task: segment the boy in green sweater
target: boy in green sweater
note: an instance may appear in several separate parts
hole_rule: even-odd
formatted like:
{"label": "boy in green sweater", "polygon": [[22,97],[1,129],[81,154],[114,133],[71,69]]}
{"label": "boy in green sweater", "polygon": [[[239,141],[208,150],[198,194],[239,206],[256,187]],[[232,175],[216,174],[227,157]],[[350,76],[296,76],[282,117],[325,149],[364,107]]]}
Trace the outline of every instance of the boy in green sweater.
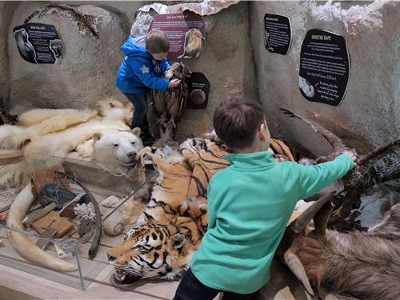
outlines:
{"label": "boy in green sweater", "polygon": [[194,253],[189,270],[185,274],[175,294],[174,300],[211,300],[220,292],[224,293],[223,300],[252,299],[257,291],[270,280],[270,267],[276,250],[284,233],[288,221],[298,200],[311,196],[343,176],[354,167],[356,158],[354,153],[350,152],[337,156],[334,160],[316,165],[307,166],[292,162],[275,162],[271,153],[267,151],[271,139],[261,104],[253,100],[245,98],[230,98],[220,102],[214,113],[213,125],[217,135],[233,152],[225,158],[232,164],[215,174],[210,181],[208,192],[208,229],[198,250]]}

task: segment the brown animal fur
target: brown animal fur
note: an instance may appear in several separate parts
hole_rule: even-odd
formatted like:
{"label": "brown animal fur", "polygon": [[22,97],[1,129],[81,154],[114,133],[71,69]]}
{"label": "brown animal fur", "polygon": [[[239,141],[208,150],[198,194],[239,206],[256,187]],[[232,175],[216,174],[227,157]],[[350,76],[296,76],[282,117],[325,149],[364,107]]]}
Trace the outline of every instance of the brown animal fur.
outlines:
{"label": "brown animal fur", "polygon": [[[304,268],[311,286],[317,295],[321,284],[336,291],[335,292],[349,294],[360,299],[400,299],[400,291],[396,280],[400,275],[400,204],[394,205],[381,222],[366,232],[341,233],[333,230],[326,231],[326,225],[332,209],[329,202],[314,216],[315,230],[308,233],[304,232],[294,238],[291,246],[284,255],[295,254],[300,260]],[[290,235],[285,234],[283,241]],[[278,257],[283,254],[278,252]]]}
{"label": "brown animal fur", "polygon": [[207,201],[206,196],[209,181],[214,173],[226,167],[230,164],[223,158],[228,152],[218,144],[211,140],[207,139],[190,139],[180,145],[180,152],[170,153],[167,158],[160,154],[152,155],[152,159],[159,173],[158,183],[154,185],[152,195],[145,212],[157,220],[165,221],[170,220],[177,216],[189,216],[199,221],[205,231],[207,225],[206,212]]}

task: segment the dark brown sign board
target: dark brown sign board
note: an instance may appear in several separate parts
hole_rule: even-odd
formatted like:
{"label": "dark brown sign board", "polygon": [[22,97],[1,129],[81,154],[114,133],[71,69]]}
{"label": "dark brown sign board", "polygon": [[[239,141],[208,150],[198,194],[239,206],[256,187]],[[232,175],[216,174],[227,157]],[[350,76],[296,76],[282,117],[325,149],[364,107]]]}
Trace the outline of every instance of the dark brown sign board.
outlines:
{"label": "dark brown sign board", "polygon": [[49,64],[54,64],[57,59],[61,59],[63,55],[63,44],[55,27],[52,25],[37,23],[28,23],[23,25],[14,27],[13,30],[13,34],[16,41],[17,47],[20,54],[23,59],[31,63],[40,64],[44,63]]}
{"label": "dark brown sign board", "polygon": [[170,43],[170,50],[168,55],[168,59],[191,58],[197,58],[204,49],[205,47],[205,34],[204,21],[203,17],[190,11],[187,10],[181,13],[165,14],[160,14],[156,15],[149,26],[149,30],[155,29],[159,29],[166,32]]}
{"label": "dark brown sign board", "polygon": [[191,109],[204,109],[207,107],[210,87],[210,82],[203,73],[197,72],[191,72],[190,82],[188,82],[189,87],[188,94],[188,98],[186,104],[186,108]]}
{"label": "dark brown sign board", "polygon": [[335,106],[340,104],[345,95],[350,73],[350,64],[348,52],[345,39],[341,36],[332,33],[327,31],[316,29],[312,29],[307,32],[301,48],[299,76],[299,86],[301,94],[309,101],[319,102]]}
{"label": "dark brown sign board", "polygon": [[292,35],[291,32],[290,19],[284,16],[272,14],[265,14],[264,19],[264,41],[265,47],[269,52],[274,53],[285,55],[288,53],[290,47]]}

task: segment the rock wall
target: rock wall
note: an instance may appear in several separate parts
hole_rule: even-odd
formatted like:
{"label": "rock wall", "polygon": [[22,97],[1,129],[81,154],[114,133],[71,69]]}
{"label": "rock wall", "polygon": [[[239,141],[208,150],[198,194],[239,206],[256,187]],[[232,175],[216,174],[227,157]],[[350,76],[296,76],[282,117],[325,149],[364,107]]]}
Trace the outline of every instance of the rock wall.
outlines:
{"label": "rock wall", "polygon": [[[130,33],[133,25],[141,27],[148,25],[149,18],[145,23],[136,24],[138,9],[150,3],[149,1],[83,1],[64,3],[95,18],[98,38],[79,32],[77,25],[60,10],[49,11],[41,17],[38,15],[32,18],[30,22],[50,24],[55,26],[65,46],[65,56],[58,64],[32,64],[22,59],[18,52],[12,31],[15,26],[22,25],[25,19],[35,11],[49,4],[63,5],[63,2],[11,2],[5,2],[11,13],[10,19],[0,18],[0,24],[7,24],[7,29],[3,32],[7,46],[6,51],[10,58],[8,65],[10,72],[8,78],[10,94],[6,99],[13,112],[18,113],[33,107],[62,108],[78,108],[93,107],[97,100],[106,96],[112,96],[124,101],[126,100],[122,93],[114,87],[115,74],[123,58],[120,47]],[[212,130],[212,114],[216,104],[222,97],[244,93],[254,97],[256,93],[255,80],[249,31],[249,3],[245,1],[238,4],[234,1],[222,1],[208,4],[206,3],[193,2],[184,4],[190,9],[203,14],[206,25],[206,48],[199,58],[183,59],[193,72],[202,72],[211,82],[209,103],[206,109],[186,111],[183,120],[178,129],[177,139],[197,135]],[[165,13],[166,1],[159,6]],[[148,13],[154,16],[154,9]],[[172,7],[179,2],[170,3]]]}
{"label": "rock wall", "polygon": [[[345,140],[347,144],[355,148],[362,153],[387,141],[397,139],[400,133],[398,121],[400,116],[399,86],[399,48],[400,2],[384,0],[380,1],[270,1],[266,2],[258,1],[252,3],[251,8],[252,21],[251,26],[252,39],[255,51],[255,60],[260,98],[267,110],[269,125],[274,134],[281,135],[294,144],[303,144],[306,148],[314,150],[314,154],[326,154],[330,149],[326,142],[300,123],[282,114],[278,109],[282,107],[311,118],[323,124]],[[350,75],[346,94],[338,107],[306,100],[299,91],[298,80],[301,45],[308,30],[316,28],[332,32],[343,37],[346,41],[350,58]],[[293,40],[287,56],[268,52],[265,48],[263,38],[264,26],[263,21],[265,13],[287,16],[291,21]]]}
{"label": "rock wall", "polygon": [[[225,97],[243,94],[253,98],[257,98],[257,90],[252,48],[249,31],[249,10],[250,2],[245,1],[235,4],[236,1],[216,1],[206,4],[210,1],[204,1],[202,5],[198,3],[170,6],[152,6],[160,13],[173,13],[178,12],[187,7],[193,11],[204,16],[206,35],[206,46],[199,58],[183,59],[181,60],[189,66],[191,71],[203,73],[210,82],[209,102],[206,109],[186,109],[181,123],[178,127],[176,139],[184,139],[191,136],[196,136],[212,130],[212,116],[217,103]],[[137,17],[131,29],[136,33],[149,25],[150,16]],[[151,10],[148,6],[143,11]]]}
{"label": "rock wall", "polygon": [[7,42],[9,29],[8,25],[10,24],[12,18],[13,12],[17,6],[17,3],[11,2],[0,2],[0,22],[1,26],[0,35],[0,72],[2,75],[0,78],[0,108],[4,109],[8,109],[9,89],[10,84],[9,83],[10,74],[9,71],[9,57],[10,55],[7,47],[8,43]]}
{"label": "rock wall", "polygon": [[[400,116],[400,104],[398,100],[400,91],[399,46],[400,2],[384,0],[376,1],[262,1],[206,1],[200,2],[181,2],[202,11],[206,25],[206,48],[199,58],[183,60],[194,71],[204,73],[211,83],[208,107],[202,110],[187,110],[178,131],[178,138],[196,135],[212,129],[212,114],[218,101],[226,96],[241,95],[260,99],[267,110],[269,126],[273,135],[279,135],[298,148],[312,149],[312,155],[326,154],[331,149],[324,140],[300,123],[283,115],[278,109],[282,107],[314,119],[333,131],[361,153],[399,136],[400,126],[396,122]],[[82,108],[94,106],[97,100],[106,96],[112,96],[125,101],[124,97],[114,86],[115,74],[123,57],[120,47],[135,23],[138,9],[150,5],[148,1],[94,1],[64,2],[94,17],[99,37],[95,38],[88,34],[83,34],[72,20],[56,11],[32,18],[31,22],[51,24],[55,26],[65,46],[65,55],[61,62],[56,64],[32,64],[23,60],[18,53],[12,30],[16,26],[23,24],[24,20],[36,10],[52,2],[4,1],[0,3],[0,66],[2,73],[0,95],[4,105],[17,113],[33,107],[66,108]],[[346,93],[340,106],[334,106],[306,100],[299,91],[298,80],[301,45],[308,30],[316,28],[326,30],[343,37],[346,41],[350,57],[350,75]],[[263,18],[266,13],[282,15],[290,19],[292,30],[292,40],[288,54],[284,55],[267,52],[264,43],[264,27]],[[178,1],[170,2],[166,1],[159,4],[163,13],[167,6],[179,5]],[[154,9],[148,13],[154,15]],[[135,24],[140,27],[147,24]]]}
{"label": "rock wall", "polygon": [[[47,11],[41,11],[43,15],[36,15],[29,22],[34,23],[40,23],[54,25],[63,43],[63,58],[54,64],[36,64],[25,61],[18,52],[12,29],[16,26],[22,25],[25,19],[37,10],[47,6],[42,2],[22,2],[14,9],[14,13],[8,28],[8,40],[9,66],[10,74],[9,79],[10,93],[9,98],[10,106],[17,110],[22,110],[31,107],[62,108],[81,108],[92,107],[98,99],[109,96],[119,96],[114,87],[115,74],[122,57],[119,47],[129,33],[129,28],[118,15],[118,11],[94,3],[84,4],[77,4],[64,9],[58,1],[55,8]],[[136,2],[131,5],[133,10],[138,7],[141,3]],[[97,34],[89,34],[91,25]],[[75,11],[70,13],[72,7]],[[81,14],[76,17],[76,12]]]}

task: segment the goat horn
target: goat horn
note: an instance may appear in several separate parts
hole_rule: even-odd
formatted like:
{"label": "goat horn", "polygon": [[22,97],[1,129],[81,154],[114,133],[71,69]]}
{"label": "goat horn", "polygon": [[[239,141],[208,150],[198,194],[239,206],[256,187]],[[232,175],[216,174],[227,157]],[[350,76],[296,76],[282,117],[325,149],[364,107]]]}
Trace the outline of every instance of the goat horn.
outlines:
{"label": "goat horn", "polygon": [[29,183],[17,196],[11,205],[8,213],[6,226],[10,228],[7,232],[7,236],[13,247],[17,253],[27,260],[45,268],[63,272],[75,271],[77,268],[74,264],[60,259],[40,249],[31,241],[27,235],[18,231],[23,231],[24,227],[22,223],[23,218],[26,216],[28,210],[35,198],[31,190],[31,184]]}
{"label": "goat horn", "polygon": [[306,124],[310,127],[316,132],[317,132],[323,136],[329,143],[333,148],[336,153],[340,153],[345,149],[347,148],[342,139],[337,136],[333,133],[321,125],[308,118],[298,115],[286,109],[281,108],[280,110],[291,117],[297,118]]}
{"label": "goat horn", "polygon": [[303,285],[306,290],[310,295],[315,296],[313,289],[312,289],[307,276],[304,268],[298,256],[292,253],[285,253],[284,258],[285,263],[295,276],[301,281]]}
{"label": "goat horn", "polygon": [[290,226],[295,233],[301,233],[309,223],[314,216],[321,208],[324,204],[331,200],[334,196],[335,192],[331,192],[331,193],[325,195],[317,200],[309,207],[303,212],[301,214],[297,219],[290,224]]}

